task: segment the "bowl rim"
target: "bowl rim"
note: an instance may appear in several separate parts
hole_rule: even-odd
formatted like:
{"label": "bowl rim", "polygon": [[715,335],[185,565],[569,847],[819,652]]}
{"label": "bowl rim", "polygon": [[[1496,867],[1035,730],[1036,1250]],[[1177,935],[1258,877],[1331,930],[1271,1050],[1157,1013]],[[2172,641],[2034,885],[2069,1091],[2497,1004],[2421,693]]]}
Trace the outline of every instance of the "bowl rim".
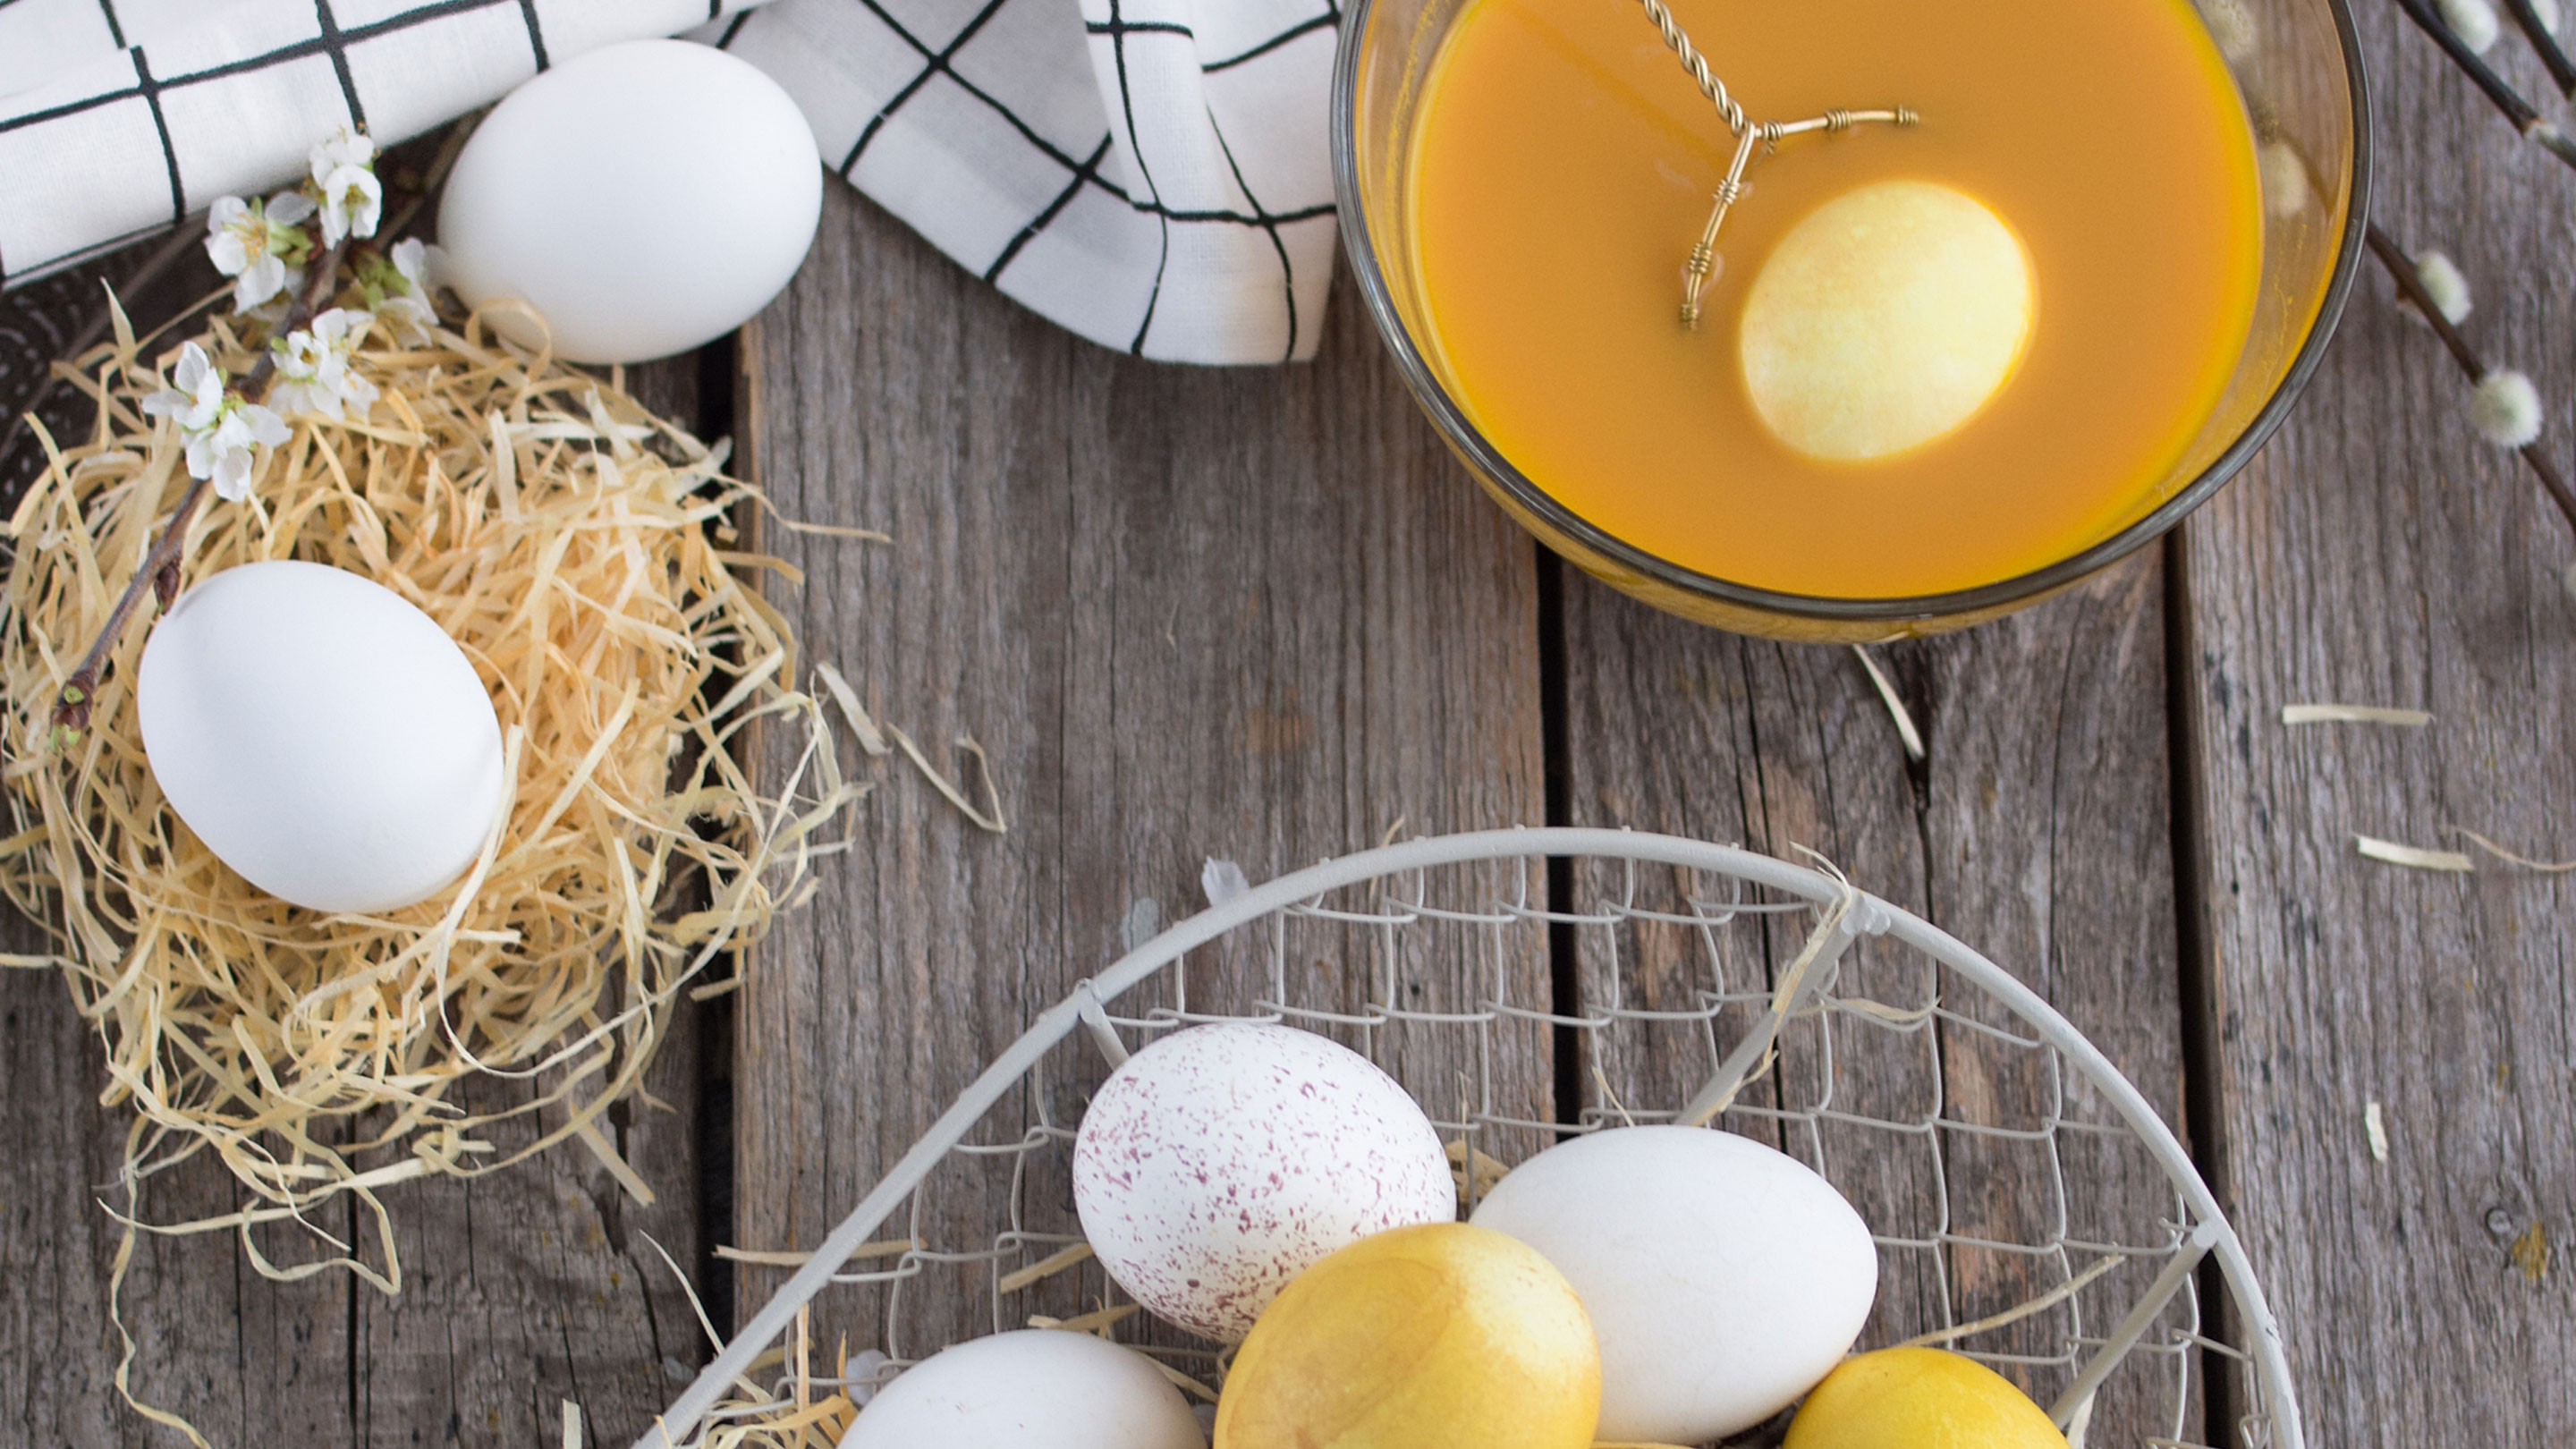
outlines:
{"label": "bowl rim", "polygon": [[1689,595],[1773,615],[1841,623],[1902,623],[2003,611],[2049,594],[2161,538],[2233,478],[2274,435],[2320,365],[2357,279],[2369,219],[2375,149],[2367,65],[2348,0],[2325,0],[2343,58],[2353,125],[2352,178],[2342,233],[2320,305],[2280,382],[2235,439],[2183,488],[2109,537],[2038,569],[1965,589],[1883,598],[1844,598],[1796,593],[1742,584],[1675,564],[1601,529],[1528,480],[1472,422],[1436,376],[1399,316],[1369,231],[1360,187],[1354,102],[1362,45],[1376,0],[1345,0],[1339,28],[1331,96],[1331,155],[1339,230],[1369,315],[1415,399],[1454,450],[1513,503],[1575,544],[1652,581]]}

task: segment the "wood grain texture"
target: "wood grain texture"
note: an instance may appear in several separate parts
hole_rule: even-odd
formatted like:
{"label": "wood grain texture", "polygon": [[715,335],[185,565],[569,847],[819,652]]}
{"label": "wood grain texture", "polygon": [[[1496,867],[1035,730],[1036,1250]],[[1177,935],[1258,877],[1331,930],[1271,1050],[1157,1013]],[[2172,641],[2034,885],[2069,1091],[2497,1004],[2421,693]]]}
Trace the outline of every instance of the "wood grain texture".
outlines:
{"label": "wood grain texture", "polygon": [[76,389],[51,383],[51,365],[108,336],[105,299],[112,288],[140,327],[174,315],[221,280],[198,248],[174,249],[169,238],[155,237],[0,295],[0,438],[13,439],[0,457],[0,501],[12,505],[44,465],[44,453],[36,438],[16,426],[21,414],[32,412],[60,443],[87,436],[96,411]]}
{"label": "wood grain texture", "polygon": [[[647,1089],[672,1110],[637,1105],[618,1115],[620,1147],[661,1199],[650,1210],[631,1203],[578,1145],[480,1182],[416,1183],[387,1193],[407,1277],[404,1295],[389,1300],[337,1273],[287,1285],[260,1278],[229,1235],[140,1239],[122,1298],[139,1344],[132,1383],[143,1400],[186,1417],[219,1446],[553,1443],[563,1398],[583,1403],[595,1443],[624,1443],[641,1431],[705,1351],[679,1283],[642,1238],[649,1232],[686,1268],[699,1257],[690,1093],[696,1078],[695,1015],[684,1010]],[[128,1107],[102,1107],[100,1049],[60,982],[45,971],[0,972],[0,1077],[12,1097],[4,1150],[26,1170],[0,1176],[0,1441],[66,1449],[182,1442],[123,1407],[112,1385],[120,1345],[107,1317],[107,1283],[119,1234],[101,1204],[125,1205],[117,1181]],[[14,410],[48,361],[97,314],[99,276],[130,276],[136,252],[0,300],[0,396]],[[151,1221],[179,1221],[224,1213],[239,1201],[220,1165],[201,1160],[150,1180],[141,1207]],[[668,415],[687,420],[697,412],[697,362],[692,358],[637,370],[631,386]],[[202,288],[193,259],[142,295],[134,314],[146,326]],[[294,1229],[268,1228],[257,1241],[280,1262],[309,1261],[326,1246]],[[336,1208],[319,1224],[382,1262],[373,1224]],[[87,428],[87,405],[59,391],[47,419],[65,430]],[[6,949],[42,950],[31,924],[9,920]],[[516,1126],[490,1135],[504,1150],[532,1135]],[[18,460],[0,460],[13,491],[30,473]]]}
{"label": "wood grain texture", "polygon": [[[2572,556],[2566,529],[2516,459],[2475,439],[2463,411],[2468,387],[2427,331],[2398,315],[2387,280],[2365,264],[2339,339],[2290,424],[2249,473],[2184,529],[2194,809],[2209,852],[2198,883],[2214,1011],[2212,1055],[2224,1104],[2219,1181],[2287,1332],[2312,1444],[2562,1445],[2576,1438],[2576,1302],[2563,1259],[2576,1241],[2576,1088],[2567,882],[2491,868],[2464,877],[2418,873],[2358,858],[2355,833],[2457,849],[2456,825],[2551,859],[2576,854],[2576,611],[2556,577]],[[2576,247],[2576,178],[2516,137],[2391,6],[2357,6],[2381,106],[2378,219],[2404,246],[2447,250],[2469,276],[2479,307],[2463,330],[2495,362],[2529,371],[2547,404],[2547,447],[2566,465],[2576,300],[2560,280]],[[2429,730],[2281,725],[2283,705],[2319,701],[2421,706],[2439,717]],[[2528,95],[2548,94],[2541,71],[2511,38],[2492,57]],[[2376,1161],[2364,1126],[2370,1103],[2381,1103],[2390,1155]]]}
{"label": "wood grain texture", "polygon": [[[769,537],[805,574],[774,592],[816,659],[837,663],[880,717],[907,729],[943,768],[966,768],[949,742],[969,733],[990,749],[1009,834],[979,832],[906,768],[881,766],[846,858],[823,862],[823,891],[759,949],[740,1011],[738,1183],[741,1242],[761,1250],[811,1246],[1026,1021],[1131,944],[1200,908],[1202,860],[1231,858],[1255,881],[1407,830],[1423,833],[1538,820],[1543,812],[1531,549],[1459,474],[1403,393],[1345,284],[1312,366],[1224,371],[1146,365],[1073,339],[1016,308],[857,197],[833,188],[814,255],[787,296],[756,324],[758,472],[787,516],[886,530],[889,545]],[[906,1352],[990,1325],[973,1270],[907,1285]],[[944,1185],[926,1233],[964,1242],[997,1226],[1006,1182]],[[1390,1030],[1374,1046],[1403,1076],[1435,1081],[1472,1064]],[[1504,1096],[1544,1118],[1551,1088],[1543,1041],[1502,1066]],[[874,1300],[844,1294],[823,1340],[874,1338]],[[1051,1109],[1068,1122],[1101,1069],[1092,1056]],[[1014,1140],[1033,1109],[1015,1098],[978,1138]],[[1463,991],[1454,963],[1420,963],[1431,991]],[[1543,1001],[1547,968],[1533,953],[1510,968]],[[763,1301],[777,1273],[744,1269],[740,1302]],[[1060,1182],[1039,1193],[1060,1223]]]}
{"label": "wood grain texture", "polygon": [[[685,1271],[698,1263],[694,1117],[688,1109],[697,1074],[697,1012],[683,1006],[645,1083],[646,1096],[611,1111],[611,1136],[658,1199],[650,1207],[632,1201],[588,1151],[569,1143],[530,1163],[477,1180],[415,1183],[397,1199],[396,1232],[406,1271],[405,1291],[393,1299],[359,1287],[348,1312],[351,1442],[372,1449],[449,1441],[503,1445],[559,1442],[562,1401],[579,1402],[592,1445],[631,1443],[705,1355],[705,1343],[680,1280],[650,1244],[657,1241]],[[661,414],[688,425],[698,414],[698,363],[694,355],[629,370],[628,388]],[[494,1145],[505,1152],[534,1139],[535,1127],[523,1123],[493,1130]],[[526,1098],[525,1089],[486,1083],[473,1096],[494,1105]]]}
{"label": "wood grain texture", "polygon": [[[1669,830],[1792,856],[1800,845],[1823,853],[1860,885],[1932,920],[2021,976],[2070,1017],[2178,1124],[2182,1105],[2181,1017],[2170,855],[2160,572],[2153,556],[2133,560],[2058,599],[1979,630],[1880,651],[1927,739],[1928,760],[1909,766],[1892,722],[1851,652],[1737,639],[1656,615],[1578,575],[1566,587],[1570,801],[1572,822]],[[1928,1234],[1945,1206],[1953,1233],[2032,1242],[2059,1208],[2037,1148],[1946,1133],[1947,1197],[1922,1145],[1872,1129],[1827,1123],[1817,1143],[1783,1142],[1807,1156],[1819,1144],[1837,1163],[1833,1176],[1882,1233]],[[1837,1027],[1839,1109],[1902,1121],[1930,1112],[1938,1087],[1945,1117],[2021,1128],[2040,1125],[2052,1096],[2040,1055],[1946,1023],[1929,1051]],[[1892,1255],[1872,1333],[1876,1342],[1938,1325],[1945,1295],[1958,1322],[2005,1308],[2058,1280],[2059,1267],[1993,1252],[1958,1250],[1945,1269],[1928,1255]],[[2171,1198],[2135,1153],[2068,1162],[2067,1237],[2153,1245]],[[1634,1100],[1679,1101],[1711,1068],[1707,1050],[1660,1031],[1615,1037],[1602,1052],[1613,1087]],[[1840,990],[1920,1009],[1944,989],[1913,959],[1863,945]],[[2101,1406],[2095,1443],[2176,1431],[2133,1392]],[[2059,1352],[2068,1324],[2059,1317],[1977,1345],[2021,1354]],[[1789,1068],[1746,1094],[1752,1105],[1814,1103],[1823,1086]],[[1770,932],[1765,960],[1774,972],[1795,953],[1807,922]],[[1586,953],[1588,1000],[1610,991],[1598,953]],[[1629,958],[1631,994],[1658,969],[1647,954]],[[1993,1022],[1951,983],[1944,1008]],[[2133,1265],[2110,1283],[2143,1285],[2151,1270]]]}

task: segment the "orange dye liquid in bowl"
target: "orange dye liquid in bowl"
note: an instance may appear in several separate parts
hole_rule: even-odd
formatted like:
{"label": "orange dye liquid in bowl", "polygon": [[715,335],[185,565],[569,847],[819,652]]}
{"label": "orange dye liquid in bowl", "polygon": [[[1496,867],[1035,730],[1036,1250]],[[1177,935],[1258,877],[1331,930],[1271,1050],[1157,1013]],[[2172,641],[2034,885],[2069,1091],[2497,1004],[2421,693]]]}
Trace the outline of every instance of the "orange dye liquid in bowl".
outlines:
{"label": "orange dye liquid in bowl", "polygon": [[[2251,128],[2225,63],[2184,0],[1674,0],[1674,12],[1756,122],[1899,104],[1920,112],[1921,125],[1789,138],[1748,171],[1749,191],[1727,218],[1699,330],[1679,326],[1680,268],[1733,152],[1733,139],[1633,0],[1469,0],[1431,72],[1410,153],[1410,257],[1430,322],[1432,361],[1476,425],[1530,481],[1596,527],[1672,564],[1742,584],[1825,598],[1891,598],[1965,589],[2040,569],[2110,535],[2190,480],[2169,475],[2226,386],[2254,316],[2263,221]],[[2038,300],[2026,350],[2001,390],[1962,427],[1910,451],[1871,461],[1819,461],[1782,444],[1756,415],[1739,356],[1737,326],[1747,291],[1780,237],[1830,199],[1895,178],[1938,182],[1985,202],[2024,243]]]}

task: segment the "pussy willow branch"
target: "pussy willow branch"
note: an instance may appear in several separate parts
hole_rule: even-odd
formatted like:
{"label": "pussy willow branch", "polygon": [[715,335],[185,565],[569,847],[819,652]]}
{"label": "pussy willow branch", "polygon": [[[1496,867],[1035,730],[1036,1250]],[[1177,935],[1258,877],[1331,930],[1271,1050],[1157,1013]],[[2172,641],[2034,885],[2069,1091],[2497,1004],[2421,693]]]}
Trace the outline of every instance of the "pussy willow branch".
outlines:
{"label": "pussy willow branch", "polygon": [[2576,99],[2576,67],[2538,13],[2531,0],[2504,0],[2506,8],[2565,97]]}
{"label": "pussy willow branch", "polygon": [[[2537,112],[2536,108],[2496,74],[2441,18],[2429,0],[2394,0],[2399,7],[2488,98],[2525,138],[2535,143],[2572,168],[2576,168],[2576,140]],[[2540,31],[2536,16],[2530,23],[2530,29]],[[2529,8],[2525,2],[2517,10]]]}
{"label": "pussy willow branch", "polygon": [[[2475,383],[2484,379],[2493,370],[2458,331],[2430,296],[2408,255],[2374,222],[2365,231],[2369,248],[2394,281],[2404,300],[2429,324],[2464,373]],[[2572,529],[2576,531],[2576,495],[2536,439],[2518,450]]]}
{"label": "pussy willow branch", "polygon": [[[179,565],[189,528],[209,489],[209,479],[194,477],[162,533],[118,599],[98,637],[61,688],[50,720],[57,736],[86,730],[101,674],[148,587],[160,608],[167,608],[177,593]],[[338,271],[351,242],[344,241],[315,255],[302,290],[274,335],[282,337],[307,324],[339,289]],[[256,364],[241,380],[238,390],[249,402],[263,401],[275,371],[274,353],[264,348]]]}

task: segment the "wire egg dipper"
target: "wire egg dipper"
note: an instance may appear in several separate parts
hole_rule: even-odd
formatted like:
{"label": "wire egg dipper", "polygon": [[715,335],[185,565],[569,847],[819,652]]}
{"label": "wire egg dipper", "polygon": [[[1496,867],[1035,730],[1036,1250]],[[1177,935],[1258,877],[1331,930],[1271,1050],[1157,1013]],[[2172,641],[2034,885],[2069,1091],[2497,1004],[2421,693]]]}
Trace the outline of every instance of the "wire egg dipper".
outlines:
{"label": "wire egg dipper", "polygon": [[1702,316],[1701,294],[1717,269],[1715,243],[1729,210],[1751,190],[1743,179],[1758,143],[1767,153],[1786,137],[1816,132],[1839,134],[1857,125],[1877,123],[1908,127],[1921,123],[1918,113],[1902,106],[1867,110],[1836,109],[1802,121],[1753,123],[1662,0],[1641,0],[1645,12],[1703,94],[1711,100],[1737,142],[1726,176],[1717,188],[1711,213],[1683,268],[1683,298],[1679,316],[1684,327],[1696,329]]}

